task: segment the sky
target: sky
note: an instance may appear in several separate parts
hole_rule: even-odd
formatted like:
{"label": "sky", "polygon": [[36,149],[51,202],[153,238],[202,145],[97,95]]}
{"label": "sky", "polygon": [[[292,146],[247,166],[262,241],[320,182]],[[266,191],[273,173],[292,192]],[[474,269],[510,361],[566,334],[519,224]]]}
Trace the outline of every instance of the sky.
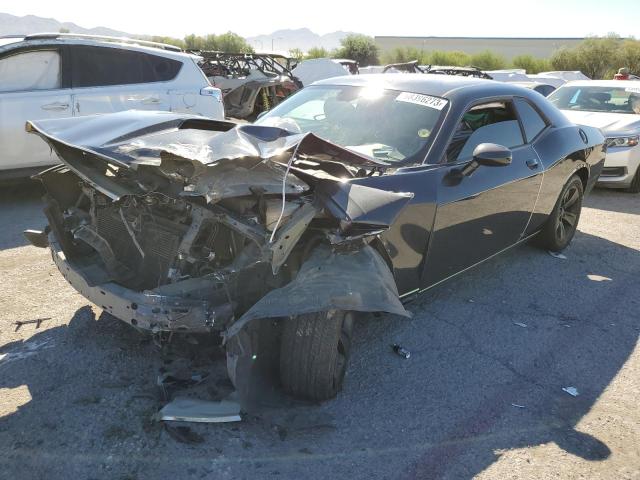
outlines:
{"label": "sky", "polygon": [[270,33],[279,29],[308,27],[319,35],[339,30],[352,31],[371,35],[521,37],[581,37],[589,35],[603,35],[612,32],[625,36],[640,37],[640,0],[453,0],[433,2],[428,0],[382,2],[354,0],[261,0],[175,1],[111,0],[107,2],[34,0],[20,2],[15,0],[0,0],[0,12],[21,16],[30,14],[72,22],[87,28],[103,26],[133,34],[164,35],[178,37],[191,33],[201,34],[233,31],[245,37]]}

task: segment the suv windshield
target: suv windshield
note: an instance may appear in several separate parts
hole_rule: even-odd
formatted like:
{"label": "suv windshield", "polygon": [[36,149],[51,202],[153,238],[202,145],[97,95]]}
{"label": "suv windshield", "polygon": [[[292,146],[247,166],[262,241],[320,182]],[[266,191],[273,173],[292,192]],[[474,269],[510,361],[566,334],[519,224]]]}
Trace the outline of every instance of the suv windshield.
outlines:
{"label": "suv windshield", "polygon": [[297,133],[311,132],[329,141],[364,155],[388,162],[422,162],[433,131],[448,101],[443,98],[371,87],[335,86],[317,86],[306,88],[288,99],[260,118],[255,124],[278,127]]}
{"label": "suv windshield", "polygon": [[629,87],[622,86],[618,87],[588,86],[562,86],[550,95],[548,98],[558,109],[566,110],[619,113],[634,114],[640,114],[640,87]]}

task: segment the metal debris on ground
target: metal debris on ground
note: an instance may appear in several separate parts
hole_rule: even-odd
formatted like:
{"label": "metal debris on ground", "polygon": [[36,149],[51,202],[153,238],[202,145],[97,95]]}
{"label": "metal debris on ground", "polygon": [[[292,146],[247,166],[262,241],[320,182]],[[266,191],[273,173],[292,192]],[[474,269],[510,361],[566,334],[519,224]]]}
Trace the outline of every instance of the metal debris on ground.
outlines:
{"label": "metal debris on ground", "polygon": [[549,250],[548,253],[553,257],[560,259],[566,260],[567,258],[565,255],[559,252],[554,252]]}
{"label": "metal debris on ground", "polygon": [[158,413],[159,420],[170,421],[186,421],[204,423],[219,423],[240,421],[240,403],[235,399],[230,396],[220,401],[210,401],[184,397],[178,397],[163,407]]}
{"label": "metal debris on ground", "polygon": [[572,396],[576,397],[580,394],[579,393],[576,387],[571,386],[569,387],[563,387],[562,390]]}
{"label": "metal debris on ground", "polygon": [[45,318],[41,318],[28,320],[20,320],[13,322],[16,326],[15,330],[13,331],[18,331],[23,325],[30,324],[36,324],[36,329],[40,328],[41,323],[45,321],[51,320],[50,316]]}
{"label": "metal debris on ground", "polygon": [[397,344],[393,344],[392,347],[393,351],[398,355],[406,359],[409,359],[411,354],[410,351],[403,347]]}
{"label": "metal debris on ground", "polygon": [[521,405],[513,403],[511,404],[513,407],[520,408],[527,408],[523,405]]}
{"label": "metal debris on ground", "polygon": [[513,322],[515,326],[516,325],[524,328],[527,328],[527,324],[526,324],[519,322]]}

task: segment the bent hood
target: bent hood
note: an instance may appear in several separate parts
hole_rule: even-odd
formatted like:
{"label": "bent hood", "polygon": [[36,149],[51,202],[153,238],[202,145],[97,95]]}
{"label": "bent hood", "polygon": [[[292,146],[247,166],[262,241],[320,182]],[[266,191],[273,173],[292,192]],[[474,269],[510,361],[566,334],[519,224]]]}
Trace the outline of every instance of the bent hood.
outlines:
{"label": "bent hood", "polygon": [[40,136],[54,149],[62,161],[84,180],[115,201],[126,195],[143,195],[153,191],[184,197],[202,196],[210,204],[226,198],[250,195],[258,189],[264,194],[277,194],[302,195],[316,185],[316,199],[340,224],[342,235],[354,236],[388,228],[413,195],[354,185],[342,178],[336,178],[323,172],[293,168],[288,171],[286,165],[293,155],[312,158],[314,162],[335,166],[341,164],[342,171],[349,175],[347,167],[362,168],[385,168],[387,164],[336,145],[310,133],[294,133],[280,128],[219,121],[196,116],[159,112],[128,111],[106,115],[27,122],[27,130]]}
{"label": "bent hood", "polygon": [[634,114],[598,112],[574,111],[562,110],[565,116],[574,123],[581,125],[585,125],[595,127],[600,129],[605,133],[638,133],[640,130],[640,115]]}

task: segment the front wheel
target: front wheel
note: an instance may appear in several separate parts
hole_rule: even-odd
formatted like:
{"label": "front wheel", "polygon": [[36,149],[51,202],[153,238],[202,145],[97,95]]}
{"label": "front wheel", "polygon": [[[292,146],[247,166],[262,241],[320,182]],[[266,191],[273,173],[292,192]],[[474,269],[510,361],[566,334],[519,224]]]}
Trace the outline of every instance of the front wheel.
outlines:
{"label": "front wheel", "polygon": [[550,216],[539,235],[540,243],[542,247],[554,252],[559,252],[568,246],[572,240],[577,228],[580,216],[584,192],[582,181],[577,175],[573,175],[565,185]]}
{"label": "front wheel", "polygon": [[627,192],[632,193],[640,193],[640,167],[638,167],[631,184],[629,188],[628,187]]}
{"label": "front wheel", "polygon": [[351,338],[353,326],[353,313],[336,310],[306,314],[285,319],[281,340],[280,361],[280,376],[283,387],[286,392],[296,397],[319,401],[326,400],[335,397],[342,387],[350,351]]}

